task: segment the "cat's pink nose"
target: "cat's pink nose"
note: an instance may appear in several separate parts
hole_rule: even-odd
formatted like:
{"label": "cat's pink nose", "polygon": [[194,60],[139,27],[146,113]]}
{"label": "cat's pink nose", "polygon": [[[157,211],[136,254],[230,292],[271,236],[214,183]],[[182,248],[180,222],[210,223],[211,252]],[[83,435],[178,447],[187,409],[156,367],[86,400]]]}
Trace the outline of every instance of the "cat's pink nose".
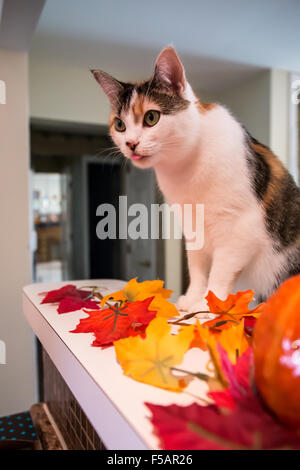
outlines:
{"label": "cat's pink nose", "polygon": [[140,142],[138,142],[131,140],[129,141],[127,141],[126,144],[132,151],[134,151],[139,143]]}

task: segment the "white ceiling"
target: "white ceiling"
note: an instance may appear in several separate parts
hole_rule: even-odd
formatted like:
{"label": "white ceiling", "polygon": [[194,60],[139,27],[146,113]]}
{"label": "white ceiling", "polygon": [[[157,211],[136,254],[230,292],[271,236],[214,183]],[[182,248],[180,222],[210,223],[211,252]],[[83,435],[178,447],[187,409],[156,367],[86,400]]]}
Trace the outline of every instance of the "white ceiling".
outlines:
{"label": "white ceiling", "polygon": [[115,0],[47,0],[34,37],[31,53],[33,59],[56,60],[93,68],[98,67],[116,75],[121,79],[134,79],[147,78],[156,55],[162,47],[171,43],[176,47],[184,61],[188,77],[199,84],[201,88],[209,90],[224,88],[246,78],[264,68],[272,67],[296,71],[300,71],[300,0]]}

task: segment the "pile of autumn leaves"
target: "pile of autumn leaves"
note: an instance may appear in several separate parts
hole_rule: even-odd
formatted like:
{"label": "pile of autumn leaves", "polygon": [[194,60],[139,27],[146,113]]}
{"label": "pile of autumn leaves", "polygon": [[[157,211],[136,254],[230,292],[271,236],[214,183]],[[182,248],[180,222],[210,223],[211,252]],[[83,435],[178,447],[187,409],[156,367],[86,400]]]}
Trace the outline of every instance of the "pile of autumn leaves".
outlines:
{"label": "pile of autumn leaves", "polygon": [[[124,374],[135,380],[175,392],[183,392],[191,380],[205,380],[208,386],[208,400],[205,406],[197,402],[187,407],[146,404],[151,411],[153,424],[164,449],[209,449],[278,448],[290,444],[294,437],[264,410],[257,395],[253,391],[251,380],[252,358],[252,333],[256,320],[263,308],[264,303],[251,310],[249,306],[254,294],[251,290],[231,295],[224,301],[220,300],[211,291],[206,298],[210,313],[215,315],[213,319],[201,323],[190,314],[180,317],[176,307],[168,300],[172,291],[163,288],[163,281],[158,280],[139,283],[136,278],[128,282],[121,290],[103,297],[97,287],[78,289],[72,285],[48,292],[42,303],[58,303],[58,314],[81,309],[88,315],[81,319],[72,333],[94,333],[93,346],[104,347],[113,346]],[[197,373],[181,370],[180,366],[187,351],[192,348],[199,348],[209,353],[211,369]],[[297,438],[296,448],[300,448],[300,439]]]}
{"label": "pile of autumn leaves", "polygon": [[[121,290],[103,297],[96,287],[89,290],[78,289],[73,285],[66,285],[60,289],[48,292],[42,303],[59,303],[57,311],[63,313],[82,309],[88,316],[81,320],[72,333],[93,333],[94,337],[93,346],[104,347],[114,345],[117,357],[125,374],[139,381],[170,390],[179,392],[183,390],[189,381],[175,375],[171,369],[180,364],[186,352],[193,347],[198,347],[209,352],[217,374],[223,384],[227,383],[221,369],[217,344],[221,345],[233,363],[251,345],[251,330],[263,304],[250,311],[248,305],[253,299],[253,292],[249,290],[229,296],[226,301],[221,301],[211,291],[207,297],[209,311],[217,315],[214,319],[201,324],[197,320],[194,325],[186,325],[186,317],[178,318],[179,314],[174,304],[170,303],[168,299],[172,291],[165,289],[161,280],[138,282],[136,278],[128,282]],[[177,326],[178,334],[171,333],[172,325]]]}

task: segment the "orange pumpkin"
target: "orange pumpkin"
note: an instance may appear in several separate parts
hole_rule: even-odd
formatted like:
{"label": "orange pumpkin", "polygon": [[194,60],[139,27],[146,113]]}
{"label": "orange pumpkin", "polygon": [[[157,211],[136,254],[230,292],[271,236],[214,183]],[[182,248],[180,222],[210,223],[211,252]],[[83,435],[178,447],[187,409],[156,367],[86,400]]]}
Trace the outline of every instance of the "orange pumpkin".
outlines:
{"label": "orange pumpkin", "polygon": [[280,420],[296,428],[300,428],[300,274],[283,283],[275,293],[269,298],[263,311],[255,326],[253,345],[255,374],[255,381],[258,389],[265,403],[277,416]]}

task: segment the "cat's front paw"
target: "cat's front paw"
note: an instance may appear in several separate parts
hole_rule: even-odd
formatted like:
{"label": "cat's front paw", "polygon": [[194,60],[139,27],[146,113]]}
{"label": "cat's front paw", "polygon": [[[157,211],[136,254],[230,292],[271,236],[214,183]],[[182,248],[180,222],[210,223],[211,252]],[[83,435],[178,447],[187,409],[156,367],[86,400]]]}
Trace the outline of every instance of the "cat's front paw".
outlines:
{"label": "cat's front paw", "polygon": [[178,310],[184,311],[188,311],[189,306],[191,303],[189,297],[186,295],[181,295],[178,299],[176,303],[176,306]]}
{"label": "cat's front paw", "polygon": [[210,318],[209,313],[209,309],[207,303],[205,299],[191,303],[187,311],[189,312],[187,313],[193,313],[200,312],[196,314],[198,318]]}
{"label": "cat's front paw", "polygon": [[199,312],[197,315],[198,318],[210,318],[209,313],[209,309],[207,303],[205,299],[200,300],[194,297],[190,297],[189,295],[181,295],[178,299],[176,305],[177,309],[188,313],[194,313]]}
{"label": "cat's front paw", "polygon": [[[194,297],[187,295],[183,295],[178,298],[178,300],[176,304],[177,309],[183,311],[190,313],[199,312],[205,312],[209,310],[205,299],[201,300],[198,299],[193,296]],[[205,313],[200,313],[196,316],[204,318],[208,315]]]}

